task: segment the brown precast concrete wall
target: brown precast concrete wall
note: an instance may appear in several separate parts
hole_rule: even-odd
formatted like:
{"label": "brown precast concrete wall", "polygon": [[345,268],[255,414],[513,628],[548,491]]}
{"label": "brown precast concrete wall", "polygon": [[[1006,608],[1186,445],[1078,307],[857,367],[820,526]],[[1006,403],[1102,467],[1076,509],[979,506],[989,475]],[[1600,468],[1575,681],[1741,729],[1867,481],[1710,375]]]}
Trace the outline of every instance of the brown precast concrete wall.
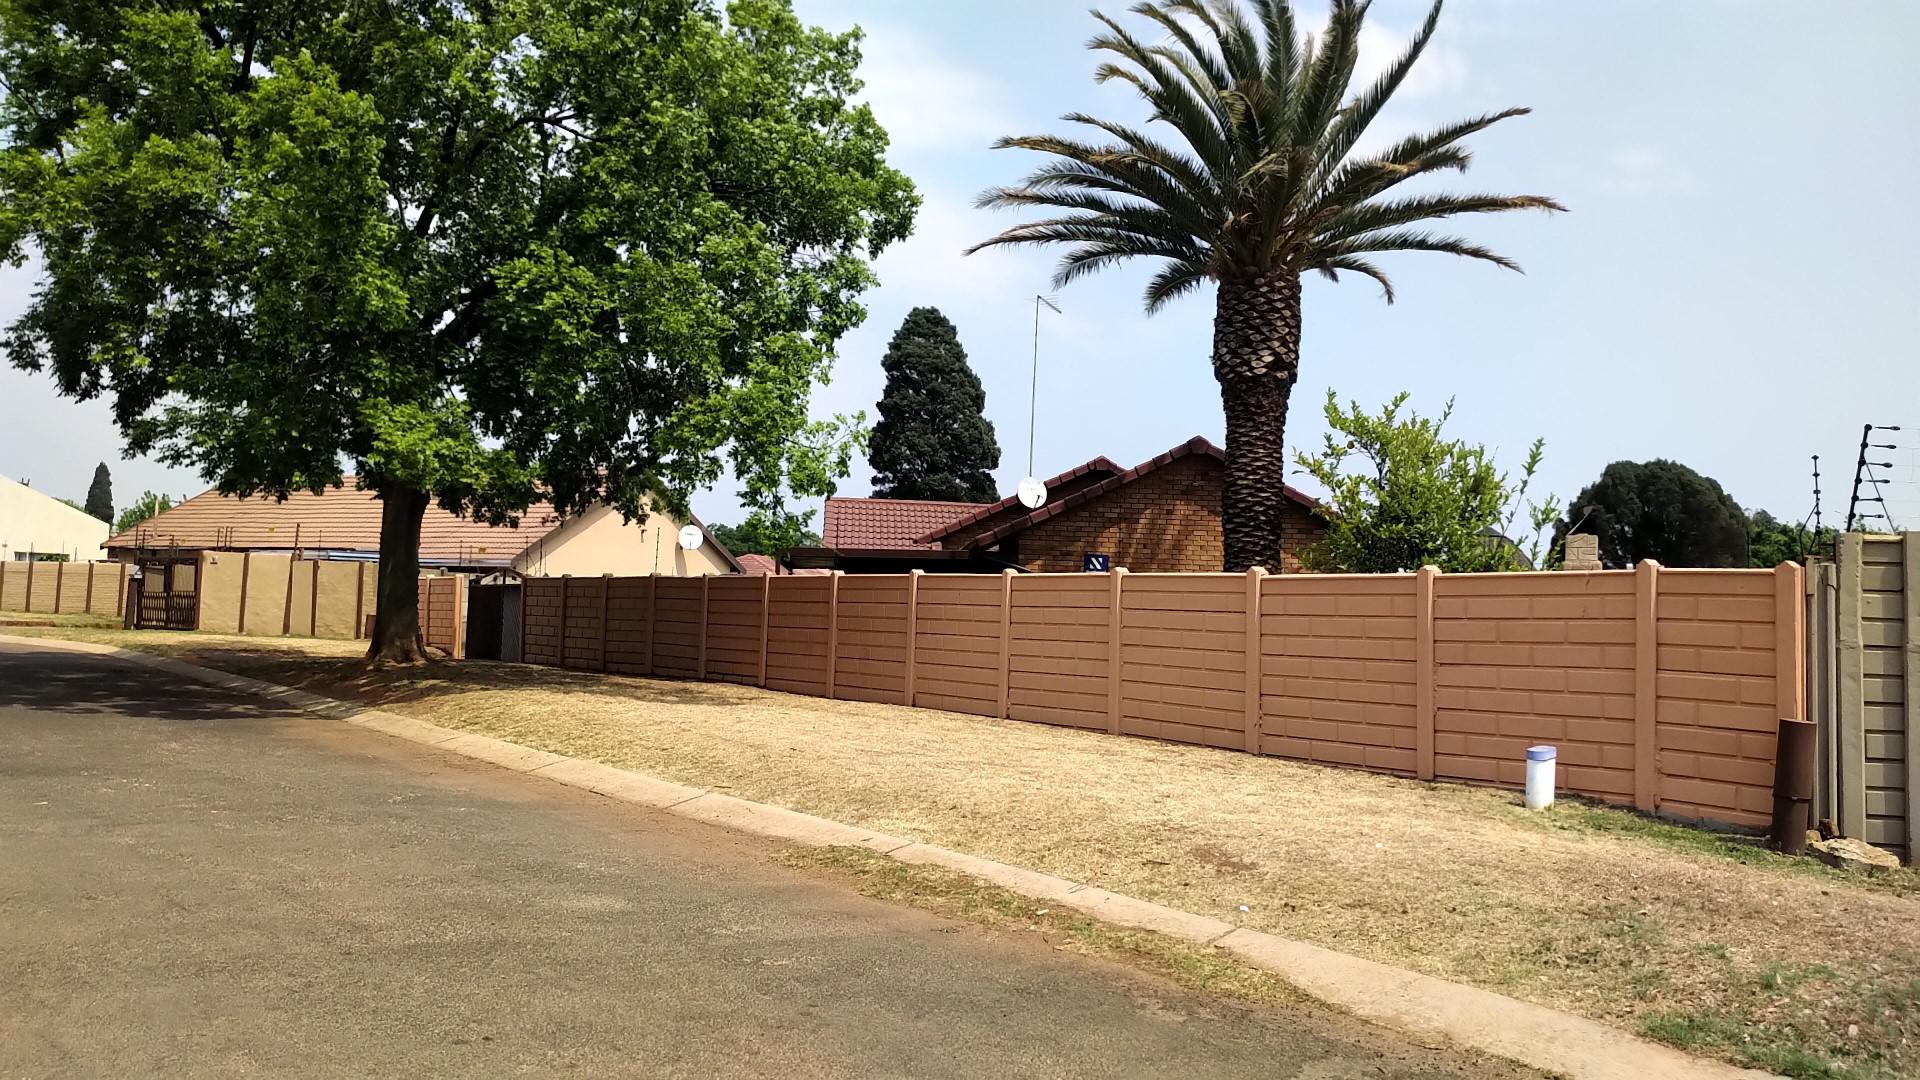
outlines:
{"label": "brown precast concrete wall", "polygon": [[[365,623],[374,610],[378,566],[369,563],[295,559],[286,554],[241,552],[206,552],[199,557],[197,575],[198,630],[252,636],[301,636],[352,640],[365,637]],[[420,578],[419,607],[422,636],[427,644],[457,657],[463,655],[467,576],[463,575],[428,575]]]}
{"label": "brown precast concrete wall", "polygon": [[119,562],[42,562],[0,561],[0,611],[49,614],[89,614],[111,617],[123,616],[129,566]]}
{"label": "brown precast concrete wall", "polygon": [[[610,628],[606,646],[562,629],[558,596],[563,588],[598,598],[601,585],[533,578],[527,585],[527,656],[533,662],[593,668],[599,647],[648,658],[651,673],[745,682],[817,696],[911,704],[1226,748],[1418,777],[1517,786],[1528,745],[1556,745],[1561,789],[1683,818],[1754,827],[1766,824],[1777,720],[1802,715],[1804,667],[1801,570],[1666,571],[1649,562],[1632,571],[1463,575],[1130,574],[897,575],[611,579],[638,619]],[[569,628],[592,616],[569,604]]]}

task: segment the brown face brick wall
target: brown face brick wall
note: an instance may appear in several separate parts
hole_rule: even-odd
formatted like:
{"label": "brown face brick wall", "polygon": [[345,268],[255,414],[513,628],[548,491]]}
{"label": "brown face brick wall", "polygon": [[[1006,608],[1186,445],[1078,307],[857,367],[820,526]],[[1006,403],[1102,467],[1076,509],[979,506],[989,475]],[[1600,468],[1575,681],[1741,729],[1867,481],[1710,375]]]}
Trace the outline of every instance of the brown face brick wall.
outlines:
{"label": "brown face brick wall", "polygon": [[[1220,512],[1224,465],[1209,456],[1195,455],[1172,462],[1097,499],[1050,518],[1019,534],[1016,540],[1019,564],[1038,572],[1079,572],[1086,553],[1110,554],[1113,565],[1138,573],[1221,570],[1223,545]],[[1325,527],[1304,508],[1290,502],[1283,523],[1283,563],[1278,572],[1301,573],[1298,551],[1319,539]],[[956,536],[948,546],[962,546],[965,538]],[[980,529],[965,531],[975,536],[993,523],[983,523]]]}

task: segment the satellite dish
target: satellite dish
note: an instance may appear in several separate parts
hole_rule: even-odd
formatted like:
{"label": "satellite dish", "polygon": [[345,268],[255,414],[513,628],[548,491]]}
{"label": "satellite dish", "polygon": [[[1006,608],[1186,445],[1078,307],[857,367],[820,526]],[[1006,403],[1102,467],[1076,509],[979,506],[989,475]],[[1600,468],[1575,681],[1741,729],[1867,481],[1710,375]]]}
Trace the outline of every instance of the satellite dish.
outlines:
{"label": "satellite dish", "polygon": [[688,524],[680,529],[678,535],[678,544],[683,549],[691,551],[699,548],[704,540],[703,530],[699,526],[692,524]]}
{"label": "satellite dish", "polygon": [[1020,481],[1016,490],[1018,500],[1021,504],[1029,509],[1037,509],[1046,501],[1047,490],[1044,484],[1034,477],[1028,476]]}

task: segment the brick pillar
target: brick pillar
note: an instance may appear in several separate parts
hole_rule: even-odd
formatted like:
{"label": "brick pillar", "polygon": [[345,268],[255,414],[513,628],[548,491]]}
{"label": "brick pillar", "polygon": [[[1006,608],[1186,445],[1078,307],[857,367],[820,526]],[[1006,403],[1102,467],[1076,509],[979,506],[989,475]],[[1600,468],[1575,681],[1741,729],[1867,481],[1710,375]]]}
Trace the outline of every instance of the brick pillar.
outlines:
{"label": "brick pillar", "polygon": [[1012,604],[1012,585],[1016,571],[1006,568],[1002,572],[1001,593],[1002,597],[1000,635],[998,717],[1005,718],[1009,717],[1011,620]]}
{"label": "brick pillar", "polygon": [[1108,653],[1108,705],[1107,728],[1110,734],[1120,734],[1122,685],[1121,672],[1121,630],[1124,580],[1128,572],[1125,567],[1114,567],[1109,571],[1110,591],[1109,646]]}
{"label": "brick pillar", "polygon": [[906,606],[906,645],[904,671],[903,703],[908,706],[914,705],[916,664],[917,613],[919,583],[925,572],[919,569],[909,570]]}
{"label": "brick pillar", "polygon": [[843,571],[835,570],[829,574],[829,603],[827,617],[828,623],[826,677],[826,696],[830,699],[836,697],[837,681],[837,655],[838,629],[837,614],[839,590]]}
{"label": "brick pillar", "polygon": [[1657,719],[1657,607],[1659,562],[1644,559],[1635,569],[1635,675],[1634,796],[1636,808],[1649,813],[1659,806],[1660,781],[1658,772]]}
{"label": "brick pillar", "polygon": [[756,685],[765,688],[767,681],[767,667],[770,618],[771,586],[775,575],[765,573],[762,577],[762,587],[759,638],[759,658],[756,681]]}
{"label": "brick pillar", "polygon": [[1246,572],[1244,611],[1244,748],[1247,753],[1260,754],[1261,714],[1262,645],[1260,604],[1263,580],[1267,574],[1264,568],[1256,566]]}
{"label": "brick pillar", "polygon": [[1433,598],[1439,572],[1437,567],[1429,565],[1421,567],[1414,577],[1416,633],[1416,774],[1419,779],[1432,780],[1435,775],[1435,693],[1436,667],[1434,641]]}

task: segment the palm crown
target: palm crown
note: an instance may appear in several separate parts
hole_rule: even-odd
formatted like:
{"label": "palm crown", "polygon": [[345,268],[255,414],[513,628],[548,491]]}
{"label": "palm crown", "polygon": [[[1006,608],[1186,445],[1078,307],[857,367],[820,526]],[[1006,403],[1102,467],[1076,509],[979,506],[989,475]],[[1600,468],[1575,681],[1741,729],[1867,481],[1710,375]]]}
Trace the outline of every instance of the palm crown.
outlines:
{"label": "palm crown", "polygon": [[1089,142],[1054,136],[1012,136],[996,143],[1053,155],[1019,186],[989,189],[978,199],[981,207],[1046,206],[1068,213],[1015,226],[969,250],[998,245],[1071,244],[1055,275],[1056,286],[1123,259],[1145,256],[1167,260],[1145,291],[1149,312],[1204,282],[1255,281],[1280,271],[1365,274],[1393,298],[1391,280],[1366,256],[1390,251],[1434,251],[1480,259],[1518,270],[1514,262],[1467,240],[1418,228],[1419,223],[1460,214],[1563,207],[1537,195],[1440,194],[1387,197],[1396,186],[1419,175],[1466,168],[1471,158],[1461,139],[1529,109],[1506,109],[1405,138],[1378,153],[1353,155],[1354,148],[1406,77],[1434,33],[1442,4],[1436,2],[1406,51],[1371,84],[1348,97],[1358,57],[1360,29],[1371,0],[1334,0],[1327,30],[1320,37],[1300,34],[1289,0],[1254,0],[1258,28],[1234,0],[1167,0],[1137,4],[1131,11],[1156,23],[1170,41],[1148,45],[1103,13],[1093,13],[1106,27],[1087,47],[1120,58],[1097,66],[1096,81],[1124,80],[1134,86],[1152,109],[1150,120],[1171,124],[1188,146],[1178,149],[1132,127],[1074,112],[1063,119],[1104,132],[1107,141]]}

